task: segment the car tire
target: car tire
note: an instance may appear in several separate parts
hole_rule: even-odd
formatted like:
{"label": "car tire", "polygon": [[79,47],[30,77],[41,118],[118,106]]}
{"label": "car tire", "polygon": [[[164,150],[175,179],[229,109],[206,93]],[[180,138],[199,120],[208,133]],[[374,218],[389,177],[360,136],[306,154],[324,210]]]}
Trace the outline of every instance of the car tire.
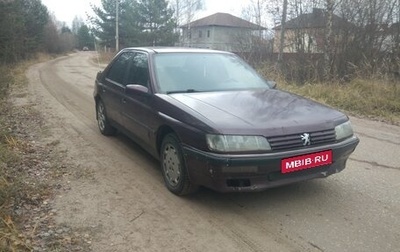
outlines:
{"label": "car tire", "polygon": [[107,116],[106,109],[104,103],[100,100],[98,100],[96,105],[97,107],[96,109],[98,126],[101,133],[102,134],[108,136],[114,135],[116,133],[116,129],[111,125]]}
{"label": "car tire", "polygon": [[174,134],[169,134],[164,137],[162,142],[160,156],[161,167],[163,176],[166,186],[168,190],[177,195],[187,195],[196,192],[198,188],[198,186],[192,184],[189,178],[185,162],[182,153],[182,149],[178,137]]}

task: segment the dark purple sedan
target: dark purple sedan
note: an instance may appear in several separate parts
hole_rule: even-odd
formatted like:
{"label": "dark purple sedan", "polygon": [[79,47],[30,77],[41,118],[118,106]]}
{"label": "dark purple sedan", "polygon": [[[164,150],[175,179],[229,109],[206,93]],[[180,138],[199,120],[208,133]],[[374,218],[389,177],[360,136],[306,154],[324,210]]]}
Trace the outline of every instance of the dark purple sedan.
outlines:
{"label": "dark purple sedan", "polygon": [[103,71],[98,73],[95,83],[94,95],[98,125],[101,133],[105,135],[112,135],[118,130],[131,138],[160,161],[162,173],[167,187],[173,193],[181,195],[192,193],[201,185],[221,192],[250,192],[310,179],[326,177],[344,169],[349,156],[355,149],[359,141],[354,134],[348,117],[341,112],[294,94],[275,89],[275,84],[262,78],[248,65],[233,53],[209,50],[173,48],[128,48],[121,51]]}

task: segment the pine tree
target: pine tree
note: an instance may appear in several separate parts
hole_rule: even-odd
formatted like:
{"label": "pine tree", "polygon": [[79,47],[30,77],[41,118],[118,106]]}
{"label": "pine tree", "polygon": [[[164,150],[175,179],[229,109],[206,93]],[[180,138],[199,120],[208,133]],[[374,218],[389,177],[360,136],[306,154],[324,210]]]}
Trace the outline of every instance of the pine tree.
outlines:
{"label": "pine tree", "polygon": [[83,25],[78,29],[78,35],[77,33],[78,39],[78,47],[81,49],[85,47],[87,47],[92,50],[94,49],[94,38],[92,34],[90,34],[90,31],[88,27],[89,26]]}
{"label": "pine tree", "polygon": [[[172,45],[177,41],[178,37],[174,32],[175,24],[173,17],[173,10],[168,6],[168,2],[164,0],[143,0],[139,1],[127,0],[120,0],[119,5],[119,41],[121,47],[134,46],[161,46]],[[99,38],[102,44],[115,48],[116,22],[116,0],[102,0],[102,7],[93,6],[93,10],[96,16],[91,18],[91,22],[94,27],[94,35]]]}
{"label": "pine tree", "polygon": [[45,41],[45,27],[49,20],[49,15],[46,7],[42,4],[40,0],[15,0],[13,1],[0,1],[0,61],[3,63],[15,62],[29,57],[36,52],[44,49]]}
{"label": "pine tree", "polygon": [[138,6],[139,26],[143,33],[143,41],[144,45],[149,46],[160,46],[173,45],[177,40],[177,35],[173,32],[176,25],[175,21],[173,18],[174,11],[168,7],[168,3],[164,0],[140,0]]}

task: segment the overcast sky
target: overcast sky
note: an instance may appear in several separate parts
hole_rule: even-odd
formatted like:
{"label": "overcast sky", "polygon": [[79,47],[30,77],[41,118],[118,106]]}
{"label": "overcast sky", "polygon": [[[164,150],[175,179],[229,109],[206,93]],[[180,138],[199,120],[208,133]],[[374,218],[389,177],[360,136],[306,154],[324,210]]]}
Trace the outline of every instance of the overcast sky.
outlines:
{"label": "overcast sky", "polygon": [[[92,14],[90,5],[92,4],[100,6],[101,2],[100,0],[42,0],[42,4],[46,5],[50,13],[54,13],[58,21],[66,22],[70,27],[75,16],[81,17],[84,20],[86,20],[86,13]],[[196,18],[199,18],[219,12],[223,12],[232,14],[240,17],[242,8],[249,3],[249,0],[205,0],[205,10],[197,14]]]}

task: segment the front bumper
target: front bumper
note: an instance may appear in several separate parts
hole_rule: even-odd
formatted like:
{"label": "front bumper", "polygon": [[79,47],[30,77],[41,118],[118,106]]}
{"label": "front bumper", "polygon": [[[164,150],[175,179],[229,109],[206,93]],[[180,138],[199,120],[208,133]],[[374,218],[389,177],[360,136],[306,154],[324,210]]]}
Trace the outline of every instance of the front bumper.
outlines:
{"label": "front bumper", "polygon": [[[188,146],[183,147],[187,169],[192,183],[204,186],[220,192],[249,191],[260,191],[269,188],[306,180],[317,178],[322,178],[341,171],[345,168],[346,162],[351,153],[354,151],[359,142],[358,137],[354,136],[343,141],[333,144],[296,150],[275,152],[265,154],[247,155],[218,154],[201,151]],[[281,160],[287,158],[312,153],[319,152],[332,149],[332,164],[304,170],[285,174],[281,174]]]}

